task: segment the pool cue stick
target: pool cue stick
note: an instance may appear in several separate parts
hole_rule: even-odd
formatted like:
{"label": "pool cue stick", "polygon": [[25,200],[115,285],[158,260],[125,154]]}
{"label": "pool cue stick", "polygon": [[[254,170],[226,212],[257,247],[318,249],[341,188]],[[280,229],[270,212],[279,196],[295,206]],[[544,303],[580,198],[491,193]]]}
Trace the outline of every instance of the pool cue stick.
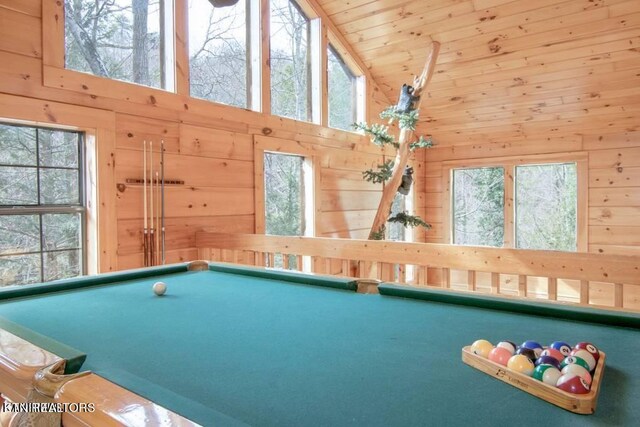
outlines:
{"label": "pool cue stick", "polygon": [[[160,211],[159,207],[160,201],[159,192],[160,188],[159,183],[159,173],[156,169],[155,175],[156,187],[156,227],[160,228],[159,211]],[[160,256],[159,247],[160,249],[159,240],[160,234],[158,231],[155,235],[155,246],[156,250],[155,259],[155,265],[160,265]]]}
{"label": "pool cue stick", "polygon": [[147,163],[146,140],[144,140],[143,145],[143,195],[144,215],[143,220],[144,224],[143,229],[143,237],[144,267],[148,266],[148,250],[149,252],[148,243],[147,204],[147,189],[146,185],[147,175]]}
{"label": "pool cue stick", "polygon": [[166,261],[165,254],[165,190],[164,161],[164,140],[161,140],[161,195],[161,218],[162,222],[161,226],[162,240],[161,238],[162,250],[162,255],[161,257],[162,265],[164,265]]}
{"label": "pool cue stick", "polygon": [[154,225],[154,209],[153,172],[153,140],[150,143],[150,242],[150,257],[151,265],[154,265],[154,256],[155,252],[154,243],[155,232]]}

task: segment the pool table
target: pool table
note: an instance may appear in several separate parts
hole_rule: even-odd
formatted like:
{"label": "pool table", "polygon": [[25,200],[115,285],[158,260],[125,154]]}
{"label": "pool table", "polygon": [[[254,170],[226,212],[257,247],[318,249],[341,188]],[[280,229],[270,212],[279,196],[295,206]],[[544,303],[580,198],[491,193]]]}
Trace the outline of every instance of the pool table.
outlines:
{"label": "pool table", "polygon": [[[95,404],[95,411],[62,415],[65,425],[301,426],[538,425],[640,425],[640,315],[555,304],[530,302],[381,283],[374,294],[356,291],[371,284],[357,280],[215,263],[195,262],[4,289],[0,293],[0,391],[11,400],[25,400],[35,371],[54,362],[59,364],[49,370],[62,375],[39,375],[37,383],[59,403],[82,402]],[[546,344],[559,339],[569,342],[591,341],[607,353],[607,365],[595,414],[575,415],[501,382],[462,363],[460,349],[480,337],[493,341],[534,339]],[[164,296],[155,296],[151,287],[156,281],[164,281],[169,288]]]}

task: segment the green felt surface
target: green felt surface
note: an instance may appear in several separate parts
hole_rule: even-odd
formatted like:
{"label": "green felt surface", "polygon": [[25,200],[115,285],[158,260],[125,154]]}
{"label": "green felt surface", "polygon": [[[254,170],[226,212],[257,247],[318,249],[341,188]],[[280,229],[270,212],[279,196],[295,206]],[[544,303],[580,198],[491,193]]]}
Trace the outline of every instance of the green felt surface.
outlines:
{"label": "green felt surface", "polygon": [[[640,335],[637,329],[544,317],[485,308],[379,295],[365,295],[329,287],[311,286],[218,271],[173,273],[161,277],[168,285],[167,296],[155,297],[150,288],[157,278],[152,276],[106,285],[0,301],[0,316],[88,354],[84,367],[204,425],[247,425],[288,426],[325,425],[407,426],[438,425],[637,425],[640,418],[640,371],[637,367],[637,356],[640,352]],[[462,364],[460,349],[479,338],[520,341],[535,339],[545,343],[560,339],[570,342],[590,340],[607,353],[607,367],[596,414],[588,416],[573,415]]]}

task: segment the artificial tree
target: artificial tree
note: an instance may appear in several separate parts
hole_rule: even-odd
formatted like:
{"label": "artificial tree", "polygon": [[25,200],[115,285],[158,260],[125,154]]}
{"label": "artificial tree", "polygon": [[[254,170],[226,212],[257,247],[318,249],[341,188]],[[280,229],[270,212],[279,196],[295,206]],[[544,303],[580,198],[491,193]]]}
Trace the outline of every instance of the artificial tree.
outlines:
{"label": "artificial tree", "polygon": [[[429,148],[433,145],[431,139],[421,136],[415,139],[414,133],[418,119],[422,92],[432,77],[440,47],[439,42],[433,42],[425,66],[421,75],[414,78],[413,85],[403,84],[400,95],[398,105],[388,107],[380,114],[380,118],[388,121],[388,125],[359,123],[354,124],[355,128],[363,131],[370,136],[373,143],[381,147],[390,146],[396,150],[395,160],[389,160],[378,166],[376,170],[370,169],[362,173],[364,179],[373,183],[385,183],[381,200],[369,234],[369,240],[384,240],[387,222],[400,222],[406,227],[422,226],[430,229],[430,225],[419,217],[402,212],[390,218],[392,204],[396,194],[401,187],[404,176],[405,181],[411,178],[412,170],[407,165],[410,154],[417,149]],[[397,140],[389,133],[389,125],[396,121],[401,132]]]}

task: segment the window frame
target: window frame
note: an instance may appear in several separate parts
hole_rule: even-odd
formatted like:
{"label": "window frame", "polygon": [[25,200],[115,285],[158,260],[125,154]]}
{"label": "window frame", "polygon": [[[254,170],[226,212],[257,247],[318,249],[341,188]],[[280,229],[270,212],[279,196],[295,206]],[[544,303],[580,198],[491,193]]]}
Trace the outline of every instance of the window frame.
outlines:
{"label": "window frame", "polygon": [[0,119],[5,123],[83,132],[84,136],[84,190],[86,213],[85,221],[86,275],[118,270],[117,223],[116,209],[117,199],[116,192],[115,157],[116,137],[115,112],[60,103],[48,100],[40,100],[5,94],[0,96]]}
{"label": "window frame", "polygon": [[453,244],[453,169],[459,169],[489,167],[504,167],[504,239],[502,248],[515,248],[515,216],[516,212],[515,199],[515,167],[536,165],[570,163],[576,163],[577,184],[576,252],[587,252],[588,248],[588,153],[557,153],[550,154],[488,158],[478,159],[443,161],[442,166],[443,179],[445,184],[443,194],[443,242],[447,244]]}
{"label": "window frame", "polygon": [[304,157],[307,168],[311,168],[311,173],[304,173],[305,223],[304,237],[315,237],[319,230],[318,226],[319,222],[321,201],[320,180],[320,167],[319,158],[312,149],[304,144],[278,138],[254,135],[254,168],[255,234],[265,234],[265,208],[264,167],[264,152],[271,152],[282,154],[287,154]]}
{"label": "window frame", "polygon": [[[0,204],[0,216],[22,216],[33,215],[38,216],[40,235],[40,249],[37,251],[9,254],[0,258],[9,256],[37,254],[41,261],[40,276],[40,282],[45,282],[45,270],[44,257],[46,253],[79,250],[81,255],[80,276],[87,274],[89,262],[88,258],[87,223],[87,204],[88,198],[85,189],[87,176],[85,148],[85,134],[81,131],[62,128],[48,127],[36,124],[16,123],[9,120],[0,119],[0,124],[15,127],[22,127],[36,130],[36,166],[0,164],[0,166],[37,169],[37,185],[38,203],[26,205],[6,205]],[[40,130],[63,131],[77,134],[78,168],[53,167],[41,166],[39,156]],[[77,248],[54,250],[49,251],[44,249],[43,240],[43,216],[49,214],[80,214],[80,238],[81,246]],[[78,170],[78,203],[52,204],[40,203],[41,186],[39,177],[41,169],[57,169]]]}

